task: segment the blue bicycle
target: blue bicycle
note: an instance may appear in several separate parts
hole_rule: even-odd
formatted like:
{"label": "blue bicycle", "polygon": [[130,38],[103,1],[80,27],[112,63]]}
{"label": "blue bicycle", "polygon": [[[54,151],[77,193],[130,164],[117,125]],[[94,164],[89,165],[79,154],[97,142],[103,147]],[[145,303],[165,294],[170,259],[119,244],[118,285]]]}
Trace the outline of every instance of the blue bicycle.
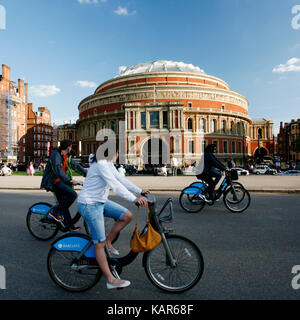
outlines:
{"label": "blue bicycle", "polygon": [[198,181],[193,183],[187,187],[182,190],[179,199],[180,206],[188,213],[195,213],[199,212],[204,208],[205,204],[212,205],[223,195],[223,201],[226,208],[232,212],[236,213],[240,213],[245,211],[249,207],[251,200],[250,194],[243,186],[243,185],[233,180],[238,180],[238,176],[237,171],[233,170],[226,170],[224,178],[216,192],[216,199],[209,201],[205,201],[203,196],[207,196],[207,189],[208,185],[203,181]]}
{"label": "blue bicycle", "polygon": [[[201,278],[204,270],[204,261],[200,250],[192,241],[182,236],[170,234],[173,231],[162,224],[173,220],[172,198],[168,199],[159,212],[156,209],[156,201],[154,195],[144,195],[148,198],[150,224],[162,235],[162,242],[156,247],[150,251],[145,252],[143,256],[143,267],[150,282],[160,289],[172,293],[177,293],[185,291],[195,286]],[[68,233],[53,242],[48,255],[47,264],[49,274],[51,278],[57,285],[65,290],[72,292],[81,292],[89,289],[96,285],[103,274],[96,260],[94,246],[93,242],[90,236],[80,233]],[[118,278],[122,271],[123,267],[128,265],[135,260],[138,254],[130,250],[128,254],[122,257],[112,258],[106,247],[105,249],[109,266],[113,275]],[[161,215],[169,203],[170,210],[169,215]],[[147,232],[145,227],[141,233]]]}
{"label": "blue bicycle", "polygon": [[[53,205],[47,202],[39,202],[32,205],[29,209],[26,218],[26,224],[29,231],[32,236],[39,240],[46,241],[51,239],[55,237],[59,231],[64,232],[68,232],[70,228],[66,228],[64,225],[57,222],[51,217],[49,216],[49,212]],[[76,224],[81,218],[81,216],[78,211],[72,219],[72,225]],[[89,233],[88,226],[84,221],[84,227],[86,232]],[[54,192],[53,193],[56,200],[56,204],[58,202]],[[77,184],[82,185],[82,183],[80,182]]]}

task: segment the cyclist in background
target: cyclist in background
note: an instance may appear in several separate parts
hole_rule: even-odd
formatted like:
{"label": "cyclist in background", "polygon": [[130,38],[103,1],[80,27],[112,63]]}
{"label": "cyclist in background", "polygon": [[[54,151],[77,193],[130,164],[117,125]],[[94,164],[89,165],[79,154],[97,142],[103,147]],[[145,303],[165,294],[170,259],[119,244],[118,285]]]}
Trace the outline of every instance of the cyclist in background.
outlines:
{"label": "cyclist in background", "polygon": [[199,179],[203,180],[208,183],[208,187],[207,190],[208,196],[200,195],[202,196],[204,201],[209,202],[216,199],[217,196],[216,196],[214,191],[216,186],[220,180],[222,176],[222,172],[221,174],[217,169],[224,171],[227,169],[219,160],[218,161],[214,155],[216,151],[216,147],[214,144],[210,144],[206,146],[204,153],[204,168],[202,173],[196,176]]}
{"label": "cyclist in background", "polygon": [[72,231],[77,231],[80,229],[78,226],[72,225],[72,221],[69,209],[77,197],[77,193],[73,189],[74,185],[78,184],[78,181],[72,178],[72,168],[82,173],[85,177],[88,171],[71,158],[72,145],[72,141],[68,140],[63,140],[57,150],[53,152],[48,161],[42,179],[40,188],[49,191],[53,191],[55,194],[59,203],[51,209],[49,215],[58,222]]}
{"label": "cyclist in background", "polygon": [[[105,243],[110,253],[119,255],[119,251],[112,247],[111,243],[115,236],[132,220],[133,214],[126,208],[108,199],[110,189],[119,196],[128,201],[142,206],[147,204],[147,199],[143,197],[137,197],[130,192],[131,191],[137,194],[141,194],[150,193],[149,190],[143,190],[132,183],[117,171],[113,163],[118,158],[118,151],[111,161],[105,160],[97,160],[96,156],[91,154],[89,158],[90,166],[88,173],[78,198],[78,210],[88,225],[92,239],[94,243],[96,259],[102,271],[106,278],[106,285],[108,289],[123,288],[130,285],[129,281],[115,278],[111,272],[107,262],[105,251]],[[104,217],[114,218],[116,222],[106,238],[105,231]]]}

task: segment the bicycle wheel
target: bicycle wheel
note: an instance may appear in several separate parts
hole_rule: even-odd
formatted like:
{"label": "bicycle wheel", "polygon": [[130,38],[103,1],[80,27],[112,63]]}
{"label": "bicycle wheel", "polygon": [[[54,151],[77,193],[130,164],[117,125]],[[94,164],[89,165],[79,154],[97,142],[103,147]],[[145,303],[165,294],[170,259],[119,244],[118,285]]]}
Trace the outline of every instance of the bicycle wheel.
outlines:
{"label": "bicycle wheel", "polygon": [[79,256],[79,252],[75,251],[58,251],[56,248],[52,247],[49,252],[47,262],[48,271],[53,281],[60,287],[67,291],[74,292],[82,292],[87,290],[93,287],[98,282],[101,277],[102,273],[97,265],[89,265],[89,260],[83,257],[79,261],[75,258]]}
{"label": "bicycle wheel", "polygon": [[232,187],[228,188],[225,192],[223,200],[226,207],[226,208],[232,212],[236,213],[240,213],[244,211],[249,207],[251,200],[250,194],[249,193],[246,189],[242,187],[237,185],[233,185]]}
{"label": "bicycle wheel", "polygon": [[36,239],[44,241],[49,240],[56,236],[59,230],[59,225],[52,219],[48,218],[48,215],[36,213],[29,210],[27,215],[26,220],[27,227],[29,231]]}
{"label": "bicycle wheel", "polygon": [[201,190],[199,188],[192,186],[186,187],[188,188],[183,189],[180,195],[179,199],[179,203],[183,210],[184,210],[189,213],[195,213],[200,212],[203,208],[206,202],[199,198],[198,194]]}
{"label": "bicycle wheel", "polygon": [[155,249],[145,253],[144,259],[145,258],[144,262],[145,271],[150,281],[157,287],[164,291],[172,293],[178,293],[186,291],[196,285],[201,278],[204,270],[204,261],[200,250],[192,241],[184,237],[176,235],[166,235],[167,241],[173,256],[176,260],[176,266],[172,267],[169,262],[167,257],[166,250],[162,241]]}

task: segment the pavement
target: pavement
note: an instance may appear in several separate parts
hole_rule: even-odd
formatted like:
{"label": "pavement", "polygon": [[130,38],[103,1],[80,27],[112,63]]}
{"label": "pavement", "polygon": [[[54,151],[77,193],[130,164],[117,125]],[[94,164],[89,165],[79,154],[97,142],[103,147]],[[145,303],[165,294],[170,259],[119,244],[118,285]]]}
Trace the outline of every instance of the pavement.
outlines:
{"label": "pavement", "polygon": [[[283,193],[300,193],[300,176],[277,176],[261,175],[259,176],[253,175],[247,176],[240,176],[239,180],[249,192]],[[160,176],[128,176],[127,178],[132,182],[143,189],[149,189],[152,191],[180,191],[193,182],[197,181],[196,176],[170,176],[166,177]],[[7,190],[39,190],[42,177],[40,176],[0,176],[0,189]],[[78,180],[83,181],[84,177],[74,177]],[[78,187],[79,190],[82,187]]]}

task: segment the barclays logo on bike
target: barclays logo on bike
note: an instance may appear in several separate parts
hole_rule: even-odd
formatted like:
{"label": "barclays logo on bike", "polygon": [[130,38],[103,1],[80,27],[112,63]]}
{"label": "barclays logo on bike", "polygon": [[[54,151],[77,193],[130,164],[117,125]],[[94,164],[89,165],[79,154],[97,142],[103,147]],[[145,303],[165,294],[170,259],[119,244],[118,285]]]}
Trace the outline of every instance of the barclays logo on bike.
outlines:
{"label": "barclays logo on bike", "polygon": [[81,244],[60,244],[62,243],[58,244],[58,248],[61,249],[73,249],[82,247],[79,245]]}

